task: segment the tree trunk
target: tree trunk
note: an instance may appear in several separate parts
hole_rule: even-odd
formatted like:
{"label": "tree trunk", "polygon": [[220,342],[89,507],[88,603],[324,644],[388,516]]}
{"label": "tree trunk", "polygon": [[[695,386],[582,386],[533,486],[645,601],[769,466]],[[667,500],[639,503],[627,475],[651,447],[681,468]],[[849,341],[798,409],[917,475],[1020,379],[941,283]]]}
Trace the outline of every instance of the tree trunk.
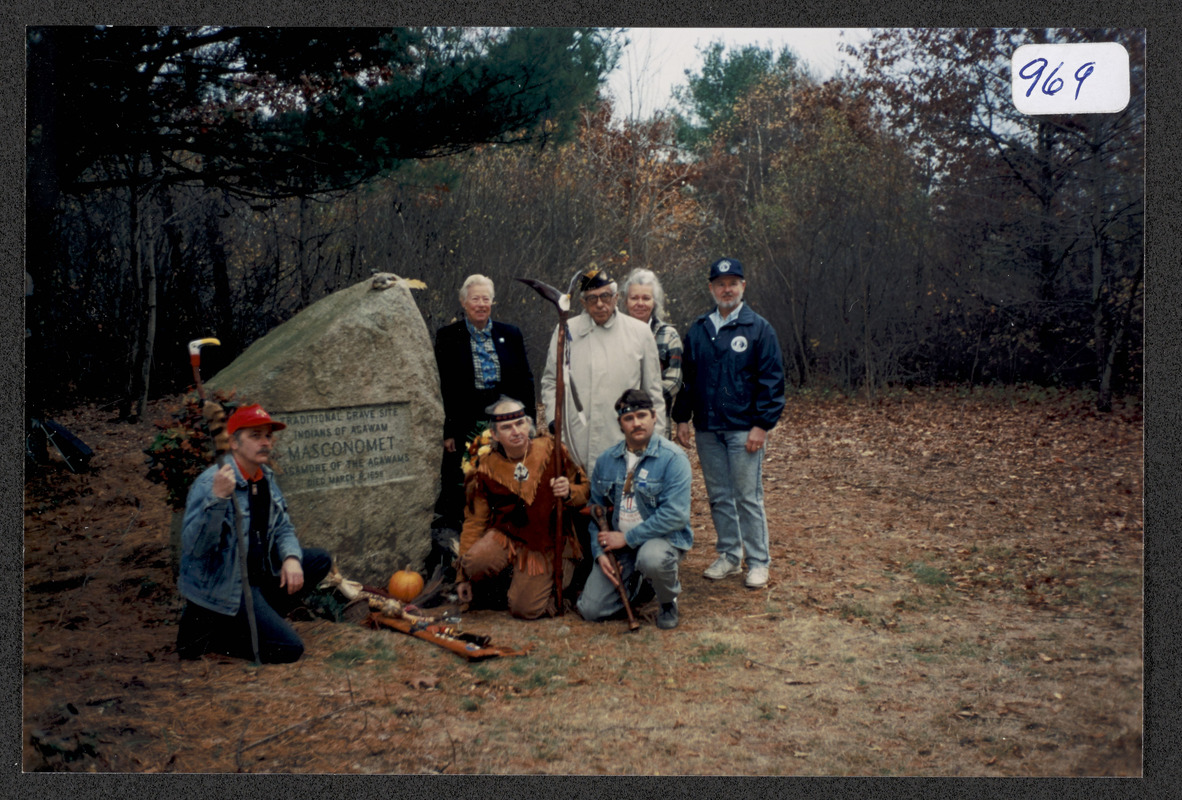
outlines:
{"label": "tree trunk", "polygon": [[161,246],[162,232],[158,229],[141,237],[144,241],[145,252],[142,260],[145,273],[145,298],[146,314],[143,329],[142,358],[140,372],[140,393],[136,410],[138,418],[145,416],[150,383],[150,375],[153,362],[157,323],[157,297],[158,265],[162,252],[167,256],[167,248]]}
{"label": "tree trunk", "polygon": [[[1104,185],[1101,155],[1102,141],[1100,133],[1101,123],[1097,120],[1093,120],[1090,127],[1091,138],[1090,142],[1093,204],[1091,224],[1092,231],[1090,256],[1092,276],[1092,289],[1091,296],[1093,323],[1093,344],[1097,367],[1097,377],[1102,396],[1108,349],[1105,342],[1104,309],[1105,303],[1103,257],[1104,239],[1101,233],[1103,219]],[[1098,396],[1097,405],[1101,404]]]}
{"label": "tree trunk", "polygon": [[1041,362],[1038,366],[1038,372],[1049,378],[1059,379],[1053,367],[1055,353],[1060,341],[1056,328],[1055,318],[1059,304],[1055,289],[1060,263],[1051,241],[1051,232],[1056,224],[1053,209],[1055,191],[1053,186],[1055,159],[1053,139],[1053,125],[1041,120],[1038,125],[1036,149],[1033,154],[1037,161],[1036,191],[1035,196],[1039,204],[1037,258],[1038,299],[1041,305],[1036,323],[1036,328]]}
{"label": "tree trunk", "polygon": [[310,303],[310,286],[311,282],[310,269],[308,264],[307,241],[309,224],[307,219],[309,211],[309,201],[307,197],[299,197],[296,227],[297,263],[296,267],[299,296],[299,309],[305,308]]}
{"label": "tree trunk", "polygon": [[223,236],[217,217],[211,214],[207,218],[208,237],[211,244],[210,252],[213,290],[213,317],[214,327],[211,335],[217,336],[228,352],[236,352],[237,331],[234,324],[233,297],[230,284],[228,258],[225,249]]}
{"label": "tree trunk", "polygon": [[862,302],[863,312],[862,316],[863,338],[864,379],[865,383],[867,400],[872,403],[875,398],[875,385],[876,375],[874,367],[874,350],[870,314],[870,276],[867,261],[859,244],[857,248],[857,258],[862,280]]}
{"label": "tree trunk", "polygon": [[[127,364],[127,378],[126,391],[121,403],[120,418],[126,421],[133,422],[137,421],[136,399],[140,394],[142,375],[140,368],[141,348],[146,315],[140,312],[133,324],[129,354]],[[127,247],[129,271],[132,277],[134,295],[141,304],[144,300],[143,287],[143,277],[140,266],[140,194],[138,184],[132,182],[129,187],[128,232],[128,242]]]}
{"label": "tree trunk", "polygon": [[1144,268],[1142,260],[1139,266],[1130,287],[1129,295],[1125,305],[1123,318],[1120,324],[1116,327],[1109,343],[1103,368],[1100,376],[1099,387],[1096,404],[1099,411],[1104,412],[1110,412],[1112,408],[1112,384],[1116,359],[1126,333],[1132,323],[1133,313],[1143,277]]}

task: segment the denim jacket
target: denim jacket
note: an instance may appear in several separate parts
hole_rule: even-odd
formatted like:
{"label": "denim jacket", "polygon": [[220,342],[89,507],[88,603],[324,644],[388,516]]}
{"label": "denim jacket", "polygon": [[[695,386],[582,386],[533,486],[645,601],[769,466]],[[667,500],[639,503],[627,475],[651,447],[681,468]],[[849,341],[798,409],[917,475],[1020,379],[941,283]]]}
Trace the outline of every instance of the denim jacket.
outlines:
{"label": "denim jacket", "polygon": [[[625,539],[629,547],[636,548],[651,538],[666,538],[674,547],[687,552],[693,545],[693,534],[690,525],[691,466],[685,453],[675,442],[655,434],[635,468],[632,487],[642,522],[626,533]],[[626,444],[622,440],[606,450],[597,458],[591,480],[591,503],[614,508],[611,524],[618,524],[618,512],[627,472],[625,453]],[[590,538],[593,558],[597,559],[603,552],[598,543],[598,527],[592,521]]]}
{"label": "denim jacket", "polygon": [[[212,489],[213,478],[218,469],[216,463],[203,472],[190,487],[183,519],[181,561],[178,582],[179,592],[189,600],[216,612],[233,615],[238,612],[243,592],[238,536],[234,516],[234,505],[229,498],[221,499],[214,496]],[[263,465],[262,469],[269,484],[271,504],[265,551],[265,568],[276,576],[280,566],[287,557],[293,556],[302,561],[302,551],[289,516],[286,502],[269,467]],[[237,502],[243,513],[243,530],[250,531],[248,483],[232,458],[228,458],[235,472]]]}

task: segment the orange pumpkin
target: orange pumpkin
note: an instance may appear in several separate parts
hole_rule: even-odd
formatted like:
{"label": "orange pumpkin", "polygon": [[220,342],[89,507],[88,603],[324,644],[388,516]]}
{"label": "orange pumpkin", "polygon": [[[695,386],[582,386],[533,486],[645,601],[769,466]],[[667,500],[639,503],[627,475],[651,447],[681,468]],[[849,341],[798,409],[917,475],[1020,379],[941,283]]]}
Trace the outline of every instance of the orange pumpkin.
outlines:
{"label": "orange pumpkin", "polygon": [[420,594],[424,586],[424,579],[419,573],[412,570],[409,565],[403,570],[399,570],[392,575],[387,586],[387,592],[393,597],[403,602],[408,602]]}

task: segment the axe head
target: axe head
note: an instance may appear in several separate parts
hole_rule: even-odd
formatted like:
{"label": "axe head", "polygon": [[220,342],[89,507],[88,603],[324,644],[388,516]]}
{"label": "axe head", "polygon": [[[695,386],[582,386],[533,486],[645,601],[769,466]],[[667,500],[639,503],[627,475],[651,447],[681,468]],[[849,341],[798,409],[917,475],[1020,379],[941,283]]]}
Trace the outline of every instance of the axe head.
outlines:
{"label": "axe head", "polygon": [[559,312],[564,315],[570,312],[570,295],[561,293],[558,289],[544,282],[529,278],[518,277],[517,280],[533,288],[546,299],[555,305]]}
{"label": "axe head", "polygon": [[192,359],[199,356],[201,347],[205,345],[220,345],[220,341],[216,338],[210,337],[190,341],[188,345],[189,354]]}

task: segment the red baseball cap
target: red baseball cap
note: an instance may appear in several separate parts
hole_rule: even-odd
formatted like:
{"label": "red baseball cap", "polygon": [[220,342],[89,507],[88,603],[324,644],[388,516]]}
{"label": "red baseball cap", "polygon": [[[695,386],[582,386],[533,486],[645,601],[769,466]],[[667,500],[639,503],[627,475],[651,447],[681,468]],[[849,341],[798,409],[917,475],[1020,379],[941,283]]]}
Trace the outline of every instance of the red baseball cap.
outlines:
{"label": "red baseball cap", "polygon": [[269,425],[274,432],[286,428],[286,424],[272,419],[264,409],[259,404],[250,404],[239,408],[230,416],[227,422],[227,432],[232,435],[241,428]]}

